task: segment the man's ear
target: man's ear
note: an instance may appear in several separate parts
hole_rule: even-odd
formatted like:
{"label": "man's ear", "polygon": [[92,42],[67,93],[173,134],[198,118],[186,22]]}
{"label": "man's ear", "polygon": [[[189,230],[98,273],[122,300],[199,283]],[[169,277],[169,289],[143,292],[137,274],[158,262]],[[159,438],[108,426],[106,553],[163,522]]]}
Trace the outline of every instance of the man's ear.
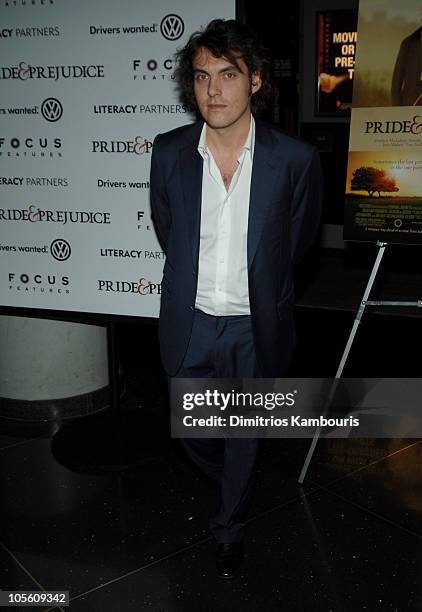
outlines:
{"label": "man's ear", "polygon": [[251,95],[255,93],[260,89],[262,85],[262,81],[260,73],[257,71],[251,74],[251,82],[250,93]]}

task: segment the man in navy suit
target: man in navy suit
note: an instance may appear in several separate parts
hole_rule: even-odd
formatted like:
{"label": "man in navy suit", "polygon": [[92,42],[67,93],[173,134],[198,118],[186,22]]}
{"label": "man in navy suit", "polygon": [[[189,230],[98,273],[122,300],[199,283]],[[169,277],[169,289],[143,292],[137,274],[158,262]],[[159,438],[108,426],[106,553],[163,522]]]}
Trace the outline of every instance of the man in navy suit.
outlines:
{"label": "man in navy suit", "polygon": [[[158,236],[166,255],[163,274],[159,328],[161,354],[164,367],[169,377],[231,378],[280,377],[284,375],[295,345],[293,268],[315,237],[320,219],[321,175],[318,154],[311,146],[262,122],[254,116],[269,97],[269,60],[264,48],[249,29],[234,20],[214,20],[205,29],[192,35],[185,47],[178,52],[176,74],[185,102],[202,120],[157,136],[153,148],[150,185],[152,214]],[[218,485],[220,494],[218,511],[209,524],[217,544],[217,573],[224,578],[232,578],[242,562],[244,528],[255,476],[260,439],[186,439],[182,441],[189,455]]]}

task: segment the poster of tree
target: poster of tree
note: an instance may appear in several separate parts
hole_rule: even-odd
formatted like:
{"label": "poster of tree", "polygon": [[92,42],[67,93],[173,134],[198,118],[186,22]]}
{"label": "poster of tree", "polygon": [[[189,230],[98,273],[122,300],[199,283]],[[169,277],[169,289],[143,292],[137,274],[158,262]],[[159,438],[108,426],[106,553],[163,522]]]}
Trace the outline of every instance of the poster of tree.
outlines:
{"label": "poster of tree", "polygon": [[344,236],[345,240],[380,241],[395,243],[422,244],[422,44],[421,40],[422,0],[394,0],[381,6],[376,0],[360,0],[358,21],[358,34],[346,190]]}

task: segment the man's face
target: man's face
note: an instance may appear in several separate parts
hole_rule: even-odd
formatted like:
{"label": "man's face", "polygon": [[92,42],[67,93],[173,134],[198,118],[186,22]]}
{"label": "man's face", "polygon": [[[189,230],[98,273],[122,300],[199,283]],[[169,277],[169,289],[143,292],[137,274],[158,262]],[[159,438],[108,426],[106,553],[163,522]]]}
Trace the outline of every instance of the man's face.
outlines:
{"label": "man's face", "polygon": [[254,73],[250,79],[246,65],[242,59],[236,59],[240,69],[224,57],[215,58],[208,49],[200,48],[193,59],[194,81],[194,94],[201,114],[205,122],[213,129],[225,128],[237,123],[250,114],[251,95],[261,88],[261,79],[259,73]]}

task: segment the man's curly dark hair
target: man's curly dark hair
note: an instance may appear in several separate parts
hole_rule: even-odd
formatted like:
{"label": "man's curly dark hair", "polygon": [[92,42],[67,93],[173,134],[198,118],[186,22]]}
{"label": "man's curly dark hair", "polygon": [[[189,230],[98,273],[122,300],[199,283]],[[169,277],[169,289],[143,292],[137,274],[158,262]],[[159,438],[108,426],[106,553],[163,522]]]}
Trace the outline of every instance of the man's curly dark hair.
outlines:
{"label": "man's curly dark hair", "polygon": [[262,83],[261,88],[251,96],[251,109],[253,113],[259,113],[266,107],[271,93],[270,76],[270,70],[271,62],[267,50],[255,35],[253,31],[239,21],[232,20],[214,19],[205,28],[193,33],[185,46],[177,51],[176,56],[177,67],[174,72],[174,76],[180,87],[182,100],[188,110],[199,115],[199,111],[194,94],[194,74],[192,64],[195,55],[201,47],[208,49],[214,57],[224,57],[239,69],[238,59],[241,58],[247,66],[250,80],[254,72],[259,72]]}

